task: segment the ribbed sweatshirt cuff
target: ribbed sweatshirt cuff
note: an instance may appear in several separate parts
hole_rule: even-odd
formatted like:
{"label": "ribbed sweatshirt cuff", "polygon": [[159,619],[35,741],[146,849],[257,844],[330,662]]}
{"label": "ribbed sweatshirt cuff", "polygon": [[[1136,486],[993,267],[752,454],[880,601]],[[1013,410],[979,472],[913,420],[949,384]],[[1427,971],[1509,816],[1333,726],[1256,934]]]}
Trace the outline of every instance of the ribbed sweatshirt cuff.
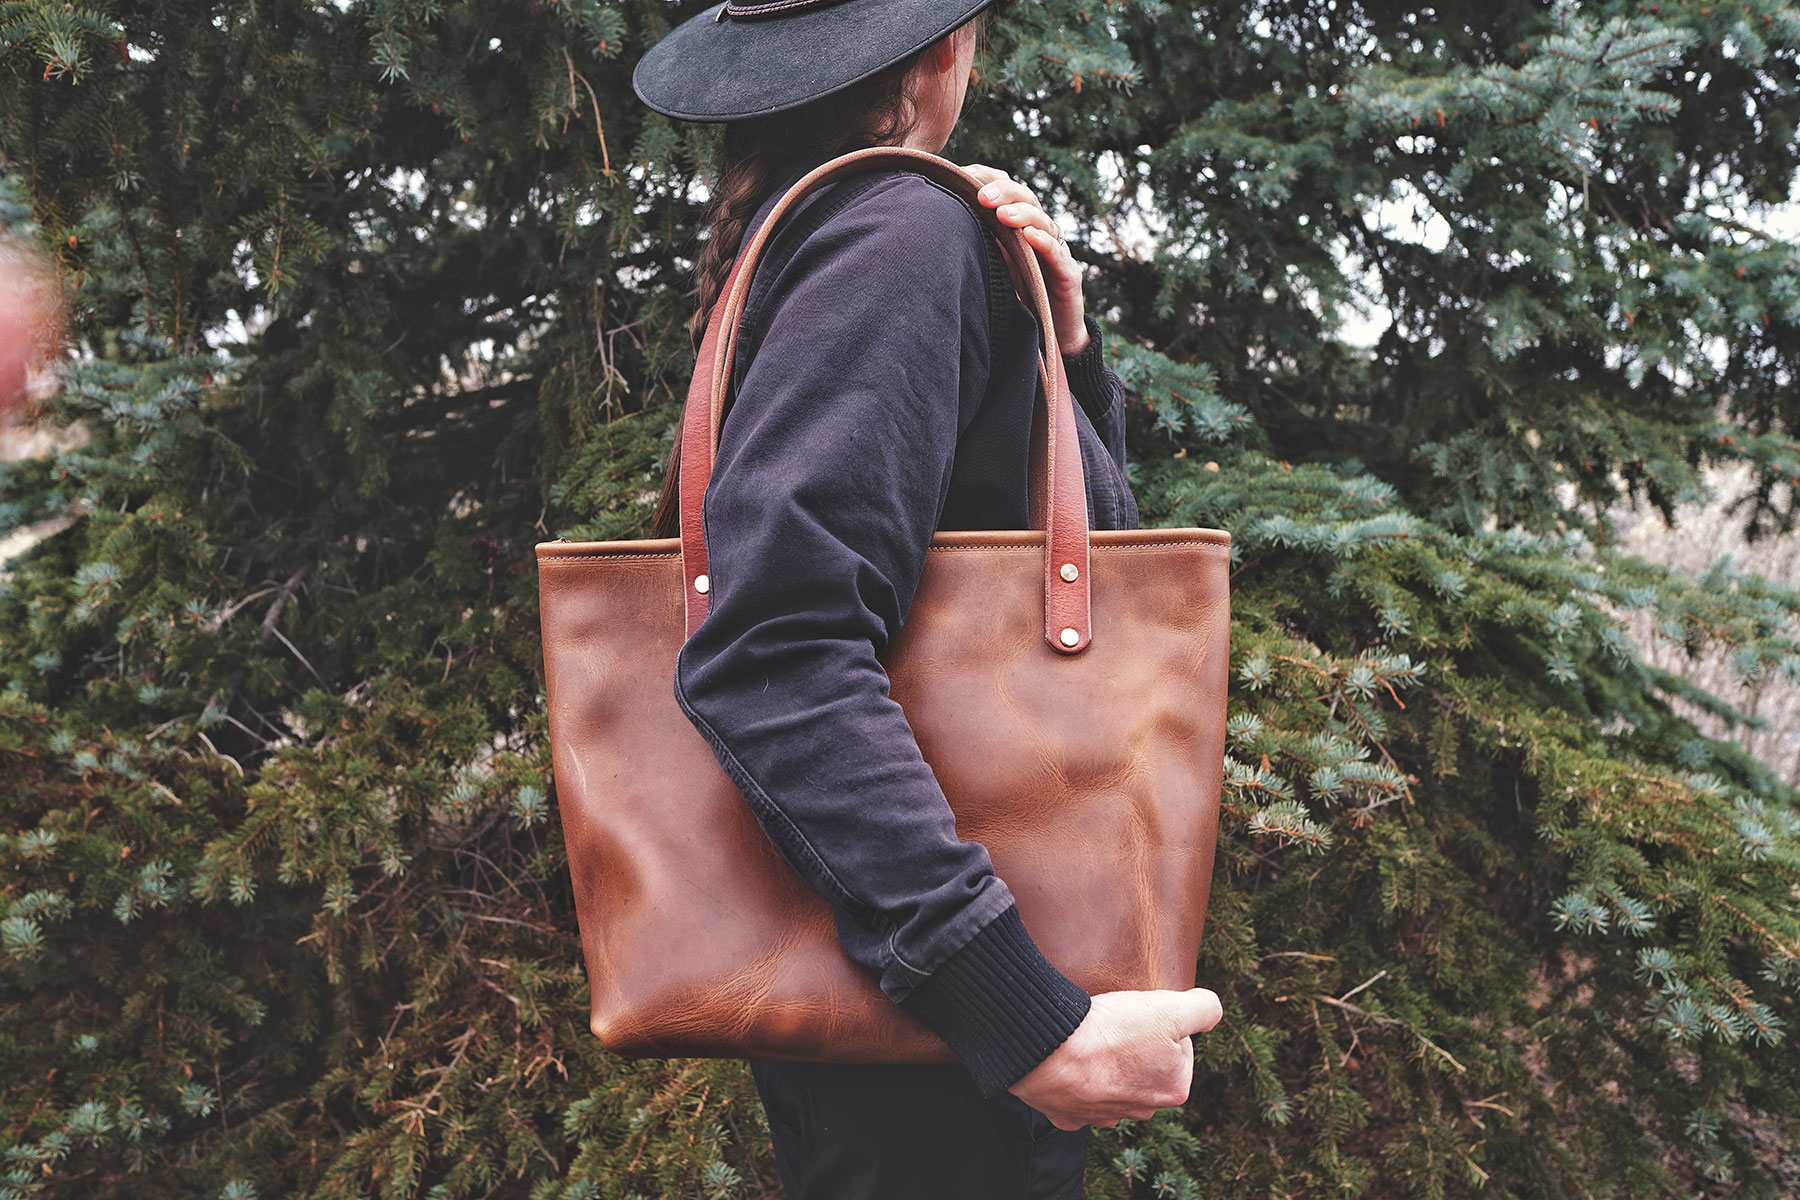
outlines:
{"label": "ribbed sweatshirt cuff", "polygon": [[1006,908],[900,1002],[902,1007],[939,1035],[964,1064],[984,1097],[995,1098],[1050,1055],[1086,1018],[1092,998],[1044,958],[1024,927],[1016,905]]}
{"label": "ribbed sweatshirt cuff", "polygon": [[1062,356],[1071,394],[1092,413],[1098,408],[1103,411],[1111,402],[1111,393],[1107,378],[1107,370],[1103,360],[1101,328],[1092,316],[1084,314],[1084,323],[1089,335],[1089,342],[1078,354]]}

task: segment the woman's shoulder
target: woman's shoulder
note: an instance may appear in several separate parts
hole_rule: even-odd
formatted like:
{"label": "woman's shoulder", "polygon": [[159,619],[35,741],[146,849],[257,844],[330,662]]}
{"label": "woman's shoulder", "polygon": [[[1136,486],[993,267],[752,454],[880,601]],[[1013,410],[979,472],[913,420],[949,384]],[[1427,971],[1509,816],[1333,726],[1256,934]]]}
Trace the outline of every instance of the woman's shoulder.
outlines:
{"label": "woman's shoulder", "polygon": [[980,236],[983,230],[970,205],[945,185],[920,172],[898,165],[879,167],[862,176],[855,176],[843,181],[846,194],[841,211],[876,216],[903,225],[910,224],[920,231],[932,231],[941,239],[957,231]]}
{"label": "woman's shoulder", "polygon": [[819,190],[785,220],[770,241],[767,254],[777,261],[800,255],[845,255],[898,267],[910,262],[956,261],[984,269],[991,237],[967,202],[936,181],[903,166],[882,166],[834,181]]}
{"label": "woman's shoulder", "polygon": [[[999,246],[969,206],[951,191],[914,170],[883,166],[828,183],[787,214],[768,240],[755,271],[741,319],[739,348],[733,372],[740,381],[768,331],[790,309],[812,325],[825,310],[841,321],[859,313],[876,320],[919,309],[929,295],[952,303],[932,307],[959,310],[987,340],[1012,325],[1006,302],[1016,304]],[[770,196],[755,220],[758,228],[775,205],[776,196]]]}

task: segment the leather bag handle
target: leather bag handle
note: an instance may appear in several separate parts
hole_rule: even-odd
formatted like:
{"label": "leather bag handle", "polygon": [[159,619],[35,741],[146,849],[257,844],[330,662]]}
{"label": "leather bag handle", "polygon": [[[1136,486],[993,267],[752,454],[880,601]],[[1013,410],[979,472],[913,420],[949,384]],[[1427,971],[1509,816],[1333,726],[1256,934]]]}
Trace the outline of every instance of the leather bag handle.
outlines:
{"label": "leather bag handle", "polygon": [[1047,291],[1036,254],[1018,229],[1003,224],[978,202],[980,181],[947,159],[917,149],[881,146],[853,151],[819,165],[795,183],[778,201],[736,258],[707,322],[684,409],[678,485],[681,548],[686,586],[686,631],[690,637],[707,613],[709,586],[702,509],[727,401],[739,326],[754,268],[781,217],[814,190],[845,175],[884,165],[900,165],[938,182],[969,204],[999,241],[1018,293],[1036,312],[1043,340],[1039,366],[1040,420],[1034,423],[1030,500],[1032,528],[1046,530],[1044,564],[1044,639],[1055,650],[1066,655],[1081,652],[1091,641],[1088,531],[1084,472],[1077,438],[1072,395],[1066,382]]}

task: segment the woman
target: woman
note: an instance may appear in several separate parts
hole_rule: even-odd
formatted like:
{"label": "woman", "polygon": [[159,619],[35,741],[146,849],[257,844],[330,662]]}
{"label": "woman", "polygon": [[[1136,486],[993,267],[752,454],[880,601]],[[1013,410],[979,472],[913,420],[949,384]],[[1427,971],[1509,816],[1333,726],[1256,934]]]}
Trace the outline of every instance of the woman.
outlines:
{"label": "woman", "polygon": [[[678,655],[675,695],[782,853],[832,904],[845,952],[877,971],[884,993],[944,1038],[959,1064],[752,1063],[789,1199],[1078,1197],[1088,1129],[1186,1102],[1192,1069],[1192,1034],[1212,1028],[1221,1010],[1212,991],[1085,993],[1039,953],[983,846],[957,838],[949,807],[895,702],[877,656],[905,617],[934,530],[1028,528],[1028,455],[1040,328],[1014,293],[999,247],[961,200],[919,174],[885,167],[828,184],[783,218],[757,268],[739,328],[732,392],[704,504],[710,586],[708,613]],[[696,328],[703,325],[738,248],[788,187],[811,167],[860,145],[893,144],[940,152],[957,124],[987,0],[731,0],[676,28],[643,58],[633,82],[651,108],[681,119],[726,122],[723,169],[709,218]],[[1102,362],[1099,327],[1083,314],[1081,273],[1051,220],[1023,185],[990,168],[972,167],[1000,221],[1022,228],[1042,261],[1076,408],[1092,528],[1135,528],[1138,512],[1124,477],[1122,387]],[[673,464],[656,521],[660,536],[677,532]]]}

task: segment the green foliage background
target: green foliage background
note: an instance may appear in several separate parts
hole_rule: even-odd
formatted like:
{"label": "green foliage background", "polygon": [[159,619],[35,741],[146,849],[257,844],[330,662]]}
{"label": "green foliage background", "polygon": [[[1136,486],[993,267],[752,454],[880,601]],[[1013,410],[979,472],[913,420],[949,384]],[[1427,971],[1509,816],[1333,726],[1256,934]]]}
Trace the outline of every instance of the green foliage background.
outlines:
{"label": "green foliage background", "polygon": [[[1435,4],[1381,0],[1027,0],[998,21],[951,157],[1007,167],[1068,216],[1131,401],[1133,475],[1147,523],[1222,526],[1235,535],[1233,685],[1225,822],[1200,979],[1225,997],[1187,1109],[1097,1135],[1087,1180],[1093,1197],[1793,1195],[1800,1070],[1792,1036],[1800,978],[1800,821],[1793,792],[1766,767],[1672,715],[1671,695],[1729,714],[1728,705],[1639,660],[1616,617],[1643,608],[1692,653],[1727,652],[1742,675],[1800,674],[1799,595],[1721,563],[1690,581],[1613,550],[1607,512],[1704,497],[1709,463],[1756,465],[1741,519],[1758,534],[1788,529],[1800,480],[1800,255],[1753,218],[1793,195],[1800,100],[1800,5],[1780,0]],[[773,1180],[760,1111],[740,1063],[618,1061],[590,1036],[543,723],[533,542],[643,534],[692,351],[682,327],[712,134],[645,113],[628,88],[635,57],[696,4],[597,0],[0,0],[0,221],[56,254],[71,285],[79,350],[44,420],[85,430],[86,444],[0,471],[0,529],[62,517],[0,584],[0,1197],[562,1197],[759,1196]],[[1392,318],[1372,347],[1342,337],[1358,302]]]}

